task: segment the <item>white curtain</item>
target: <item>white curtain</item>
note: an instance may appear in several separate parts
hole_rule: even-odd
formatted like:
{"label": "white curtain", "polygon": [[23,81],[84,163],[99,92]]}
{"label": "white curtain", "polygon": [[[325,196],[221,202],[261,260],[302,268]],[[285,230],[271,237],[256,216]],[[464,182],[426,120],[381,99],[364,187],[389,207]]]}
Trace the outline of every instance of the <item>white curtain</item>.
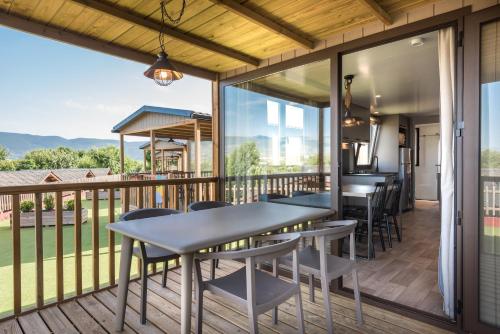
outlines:
{"label": "white curtain", "polygon": [[454,287],[455,283],[455,233],[454,214],[455,210],[454,203],[454,141],[455,79],[455,53],[454,32],[453,28],[447,28],[439,31],[438,36],[439,75],[440,83],[440,131],[441,137],[440,144],[441,160],[440,158],[441,170],[441,230],[439,264],[439,284],[443,298],[443,311],[452,319],[455,315]]}

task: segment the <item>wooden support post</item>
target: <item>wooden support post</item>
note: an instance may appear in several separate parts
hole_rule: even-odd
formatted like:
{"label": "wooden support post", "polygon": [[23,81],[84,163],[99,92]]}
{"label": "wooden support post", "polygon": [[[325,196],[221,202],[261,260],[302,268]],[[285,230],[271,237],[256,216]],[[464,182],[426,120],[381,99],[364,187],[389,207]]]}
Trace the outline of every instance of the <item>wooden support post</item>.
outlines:
{"label": "wooden support post", "polygon": [[201,131],[200,124],[198,120],[196,120],[195,123],[194,129],[195,149],[195,177],[201,177]]}
{"label": "wooden support post", "polygon": [[37,308],[43,307],[44,303],[44,294],[43,261],[43,237],[42,214],[43,209],[42,204],[42,193],[35,193],[35,238],[36,260],[36,302]]}
{"label": "wooden support post", "polygon": [[145,173],[147,170],[147,149],[145,149],[147,148],[143,149],[143,167]]}
{"label": "wooden support post", "polygon": [[162,149],[161,152],[161,171],[163,174],[166,170],[166,165],[164,149]]}
{"label": "wooden support post", "polygon": [[188,172],[189,170],[189,164],[188,162],[189,158],[188,143],[185,143],[187,144],[183,147],[182,156],[183,161],[182,162],[182,171],[184,172]]}
{"label": "wooden support post", "polygon": [[217,76],[217,79],[212,82],[212,176],[217,178],[220,174],[219,162],[219,116],[220,112],[219,103],[219,80]]}
{"label": "wooden support post", "polygon": [[[109,260],[108,264],[109,276],[109,282],[111,286],[115,285],[115,236],[113,231],[108,230],[108,244]],[[108,189],[108,203],[109,201],[108,210],[108,215],[109,223],[111,224],[115,222],[115,190],[115,188]]]}
{"label": "wooden support post", "polygon": [[125,154],[124,149],[125,151],[124,144],[124,135],[120,134],[120,172],[121,174],[125,173]]}
{"label": "wooden support post", "polygon": [[14,314],[18,316],[21,312],[21,275],[21,243],[20,220],[20,196],[16,194],[12,196],[12,225],[11,230],[12,228],[13,269],[13,294],[14,298],[13,300]]}
{"label": "wooden support post", "polygon": [[91,231],[92,239],[92,267],[93,287],[94,291],[99,289],[99,189],[94,189],[92,193],[92,227]]}
{"label": "wooden support post", "polygon": [[155,139],[155,134],[153,130],[151,130],[150,133],[150,142],[151,160],[151,175],[155,175],[156,173],[156,158]]}
{"label": "wooden support post", "polygon": [[319,108],[318,111],[318,162],[319,184],[319,188],[322,192],[325,188],[324,164],[324,108]]}
{"label": "wooden support post", "polygon": [[82,294],[82,231],[81,227],[82,223],[82,218],[81,195],[81,191],[77,190],[75,193],[74,204],[74,241],[75,263],[75,278],[76,294],[77,296]]}
{"label": "wooden support post", "polygon": [[56,259],[56,293],[57,301],[60,302],[64,300],[64,281],[63,258],[63,213],[62,192],[56,192],[55,205],[56,214],[55,237]]}

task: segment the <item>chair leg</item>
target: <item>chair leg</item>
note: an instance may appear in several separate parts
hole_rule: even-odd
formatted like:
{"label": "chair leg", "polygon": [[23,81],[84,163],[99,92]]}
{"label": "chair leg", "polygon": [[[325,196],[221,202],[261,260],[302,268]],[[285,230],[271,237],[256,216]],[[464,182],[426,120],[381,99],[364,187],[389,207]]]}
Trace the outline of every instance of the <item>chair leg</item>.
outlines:
{"label": "chair leg", "polygon": [[380,240],[382,248],[382,249],[385,253],[386,250],[384,238],[381,225],[381,222],[379,222],[378,227]]}
{"label": "chair leg", "polygon": [[331,305],[330,300],[329,283],[326,277],[322,277],[321,280],[321,287],[324,303],[325,314],[326,318],[326,322],[327,330],[328,334],[333,334],[333,321]]}
{"label": "chair leg", "polygon": [[249,329],[249,333],[252,334],[258,334],[258,316],[255,309],[250,305],[248,305],[248,311]]}
{"label": "chair leg", "polygon": [[401,237],[398,224],[397,218],[394,214],[392,217],[396,233],[398,241],[399,242],[401,242]]}
{"label": "chair leg", "polygon": [[314,280],[314,276],[313,274],[309,274],[308,281],[309,279],[309,300],[314,303],[315,301],[315,297]]}
{"label": "chair leg", "polygon": [[212,259],[211,261],[210,259],[210,280],[216,279],[215,278],[215,272],[216,264],[216,260]]}
{"label": "chair leg", "polygon": [[141,280],[141,299],[140,316],[141,324],[146,324],[146,319],[147,297],[147,283],[148,265],[146,261],[142,261]]}
{"label": "chair leg", "polygon": [[167,279],[168,265],[168,261],[164,261],[163,268],[162,283],[162,287],[166,288]]}
{"label": "chair leg", "polygon": [[356,316],[358,325],[362,325],[363,323],[363,319],[362,306],[360,296],[358,274],[356,269],[352,270],[352,275],[354,292],[355,302]]}
{"label": "chair leg", "polygon": [[301,295],[300,290],[300,285],[298,291],[295,297],[296,315],[297,319],[298,333],[303,334],[305,333],[304,321],[303,310]]}
{"label": "chair leg", "polygon": [[388,217],[385,217],[386,231],[387,229],[388,239],[388,243],[390,248],[392,248],[392,235],[389,222],[388,219]]}

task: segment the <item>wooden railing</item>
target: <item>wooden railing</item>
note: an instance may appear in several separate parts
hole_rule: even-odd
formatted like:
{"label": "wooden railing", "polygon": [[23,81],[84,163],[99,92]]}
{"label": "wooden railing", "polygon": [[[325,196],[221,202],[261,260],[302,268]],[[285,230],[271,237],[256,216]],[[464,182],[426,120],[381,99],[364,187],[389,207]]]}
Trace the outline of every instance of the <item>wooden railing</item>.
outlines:
{"label": "wooden railing", "polygon": [[284,195],[291,196],[294,191],[311,191],[316,192],[329,190],[330,184],[330,174],[312,173],[289,173],[285,174],[258,175],[246,176],[234,176],[226,177],[225,182],[225,198],[234,204],[238,204],[258,201],[259,195],[264,194],[276,193]]}
{"label": "wooden railing", "polygon": [[481,179],[483,198],[481,201],[483,203],[484,215],[491,217],[500,217],[500,177],[482,176]]}
{"label": "wooden railing", "polygon": [[[127,212],[133,208],[156,207],[165,207],[181,210],[187,210],[187,206],[194,201],[216,199],[218,178],[206,178],[133,180],[117,177],[117,180],[74,183],[57,183],[27,186],[0,187],[0,195],[10,196],[12,205],[10,228],[11,238],[11,245],[0,245],[0,252],[5,253],[12,252],[12,264],[2,267],[3,272],[0,276],[0,292],[8,298],[0,298],[0,318],[13,314],[17,315],[31,308],[41,308],[49,304],[115,285],[117,278],[116,268],[120,237],[104,229],[105,225],[113,223],[118,219],[117,214]],[[34,228],[22,228],[24,214],[20,209],[20,202],[26,195],[33,196],[35,205],[35,221]],[[47,193],[54,194],[55,209],[53,212],[55,224],[51,227],[45,226],[43,200]],[[63,194],[71,194],[74,201],[74,217],[70,225],[63,218]],[[55,289],[48,296],[44,285],[55,281]],[[82,209],[90,211],[89,222],[82,221]],[[55,270],[45,270],[46,261],[55,261]],[[53,244],[43,244],[52,232]],[[91,193],[91,199],[87,201],[81,196],[87,192]],[[49,258],[43,253],[49,249],[55,255]],[[34,233],[34,247],[32,248],[33,239],[27,240],[28,234]],[[23,279],[30,276],[34,270],[34,281]],[[31,255],[33,260],[23,260],[23,256]],[[90,269],[90,279],[84,280],[84,277]],[[64,283],[72,276],[70,283],[66,288]],[[73,242],[73,247],[68,250],[68,241]],[[69,234],[72,238],[62,238]],[[86,247],[84,241],[90,240]],[[12,279],[5,279],[10,275]]]}

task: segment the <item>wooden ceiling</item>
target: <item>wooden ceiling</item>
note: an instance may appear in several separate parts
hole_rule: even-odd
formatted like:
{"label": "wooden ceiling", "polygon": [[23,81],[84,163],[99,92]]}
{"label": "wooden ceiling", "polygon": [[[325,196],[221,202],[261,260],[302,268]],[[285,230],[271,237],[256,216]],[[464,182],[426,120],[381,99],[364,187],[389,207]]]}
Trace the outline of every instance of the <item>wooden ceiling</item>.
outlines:
{"label": "wooden ceiling", "polygon": [[[223,72],[249,64],[257,65],[264,59],[297,48],[313,49],[318,41],[325,39],[333,34],[373,20],[379,20],[389,25],[397,13],[432,1],[428,0],[227,0],[189,0],[180,24],[167,28],[168,41],[166,47],[170,56],[185,73],[213,80],[215,72]],[[70,43],[147,63],[152,62],[159,50],[158,39],[160,17],[159,0],[1,0],[0,5],[0,24]],[[166,9],[175,16],[180,8],[182,0],[169,0]]]}

